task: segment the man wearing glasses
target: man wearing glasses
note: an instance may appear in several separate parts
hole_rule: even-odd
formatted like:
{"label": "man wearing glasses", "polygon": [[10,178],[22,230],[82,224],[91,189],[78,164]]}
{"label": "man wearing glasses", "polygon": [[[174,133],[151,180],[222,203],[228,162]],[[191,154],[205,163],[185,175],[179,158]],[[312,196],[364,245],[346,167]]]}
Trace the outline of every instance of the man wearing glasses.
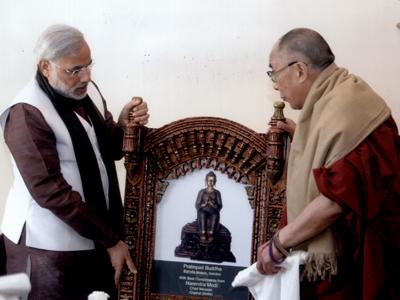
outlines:
{"label": "man wearing glasses", "polygon": [[279,264],[294,250],[304,250],[308,252],[308,258],[301,272],[301,299],[400,299],[398,279],[400,274],[400,140],[396,125],[386,104],[362,79],[337,66],[334,62],[335,58],[328,44],[319,33],[304,27],[290,31],[280,38],[271,50],[269,62],[272,70],[267,73],[283,100],[289,103],[292,108],[302,110],[297,124],[290,120],[277,126],[291,134],[292,142],[288,162],[287,185],[287,222],[283,221],[279,230],[271,240],[259,247],[257,267],[261,273],[268,275],[280,272]]}
{"label": "man wearing glasses", "polygon": [[127,264],[131,272],[136,272],[128,247],[121,239],[122,204],[119,191],[114,160],[122,158],[122,144],[123,130],[131,113],[135,123],[143,125],[148,122],[147,105],[139,98],[135,98],[123,107],[117,124],[115,123],[98,88],[91,80],[91,68],[93,64],[90,48],[80,30],[64,25],[54,25],[45,30],[37,42],[37,75],[20,93],[0,116],[0,120],[6,143],[13,157],[14,183],[8,196],[1,230],[4,234],[7,262],[7,273],[25,272],[29,274],[32,286],[29,299],[85,299],[94,290],[107,291],[115,300],[116,289],[123,266]]}

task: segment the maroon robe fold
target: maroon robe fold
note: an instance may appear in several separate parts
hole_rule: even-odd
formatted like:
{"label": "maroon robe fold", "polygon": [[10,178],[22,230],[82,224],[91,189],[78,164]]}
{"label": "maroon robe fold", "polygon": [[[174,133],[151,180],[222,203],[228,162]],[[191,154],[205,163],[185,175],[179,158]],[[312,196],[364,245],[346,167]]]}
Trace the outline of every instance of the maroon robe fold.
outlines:
{"label": "maroon robe fold", "polygon": [[302,299],[361,299],[365,300],[374,299],[400,299],[400,148],[400,139],[396,125],[390,117],[350,153],[329,167],[314,169],[314,175],[319,191],[325,196],[339,204],[344,210],[344,215],[332,225],[337,243],[339,256],[338,275],[333,277],[331,281],[302,282],[301,287]]}

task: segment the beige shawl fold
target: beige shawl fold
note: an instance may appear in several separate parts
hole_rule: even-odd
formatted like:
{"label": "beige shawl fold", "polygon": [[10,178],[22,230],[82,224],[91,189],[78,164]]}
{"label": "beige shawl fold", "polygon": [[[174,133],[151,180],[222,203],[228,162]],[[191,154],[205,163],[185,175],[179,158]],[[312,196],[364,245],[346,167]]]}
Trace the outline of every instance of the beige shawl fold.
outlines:
{"label": "beige shawl fold", "polygon": [[[291,147],[288,164],[287,193],[288,223],[292,222],[295,217],[299,215],[306,206],[320,194],[317,188],[312,170],[316,168],[327,167],[353,150],[358,145],[373,131],[390,116],[390,110],[381,97],[376,94],[362,79],[349,73],[344,69],[332,64],[321,73],[311,87],[299,118]],[[320,234],[300,245],[299,249],[307,250],[309,254],[304,274],[309,280],[324,279],[337,274],[337,256],[334,238],[329,228]]]}

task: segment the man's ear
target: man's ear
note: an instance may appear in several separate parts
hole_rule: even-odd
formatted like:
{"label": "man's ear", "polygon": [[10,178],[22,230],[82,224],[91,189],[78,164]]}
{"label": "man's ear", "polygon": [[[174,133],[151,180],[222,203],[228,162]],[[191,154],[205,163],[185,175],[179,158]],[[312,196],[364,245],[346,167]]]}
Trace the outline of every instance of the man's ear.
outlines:
{"label": "man's ear", "polygon": [[296,66],[296,74],[299,80],[299,82],[303,82],[307,80],[310,74],[309,75],[309,70],[307,65],[306,64],[302,62],[297,62],[295,68]]}
{"label": "man's ear", "polygon": [[44,60],[40,60],[38,64],[38,67],[42,74],[47,78],[49,78],[50,74],[50,68],[51,70],[50,61],[43,59]]}

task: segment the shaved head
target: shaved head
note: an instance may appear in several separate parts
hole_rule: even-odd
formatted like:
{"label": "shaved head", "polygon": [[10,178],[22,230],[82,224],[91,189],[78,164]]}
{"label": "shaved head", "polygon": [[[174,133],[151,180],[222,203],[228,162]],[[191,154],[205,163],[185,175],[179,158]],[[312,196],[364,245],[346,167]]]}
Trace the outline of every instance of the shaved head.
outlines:
{"label": "shaved head", "polygon": [[316,31],[306,28],[297,28],[288,32],[280,38],[277,44],[278,51],[287,56],[303,60],[313,68],[319,70],[323,69],[335,61],[335,57],[325,39]]}

